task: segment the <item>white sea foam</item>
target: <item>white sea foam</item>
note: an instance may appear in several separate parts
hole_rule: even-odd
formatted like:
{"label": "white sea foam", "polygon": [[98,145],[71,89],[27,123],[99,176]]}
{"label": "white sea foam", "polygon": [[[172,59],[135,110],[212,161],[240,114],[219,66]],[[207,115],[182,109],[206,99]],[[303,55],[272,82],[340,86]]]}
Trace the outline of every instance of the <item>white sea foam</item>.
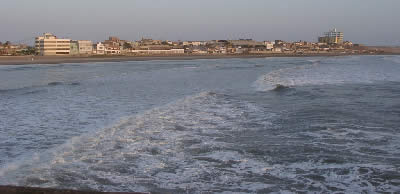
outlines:
{"label": "white sea foam", "polygon": [[331,193],[333,189],[341,192],[339,193],[364,193],[387,192],[396,192],[400,190],[400,187],[383,180],[387,173],[390,174],[399,170],[395,167],[390,165],[368,164],[355,164],[351,163],[341,164],[326,164],[318,162],[301,162],[299,163],[293,163],[289,165],[275,165],[268,171],[268,174],[293,181],[293,184],[303,184],[306,186],[301,190],[297,190],[297,192],[309,192],[317,189],[318,193]]}
{"label": "white sea foam", "polygon": [[[32,186],[78,189],[87,188],[108,191],[148,191],[147,184],[166,189],[194,190],[204,190],[229,186],[232,189],[240,189],[254,192],[260,189],[269,188],[267,184],[246,181],[246,177],[253,175],[263,176],[268,165],[248,157],[244,154],[230,149],[235,146],[230,143],[218,140],[238,131],[252,130],[242,124],[254,122],[252,115],[263,114],[265,119],[271,118],[275,115],[263,112],[249,103],[236,100],[224,95],[206,92],[195,95],[163,107],[153,109],[133,117],[123,119],[117,124],[91,135],[89,134],[71,139],[68,143],[54,150],[46,160],[37,159],[38,161],[32,164],[27,163],[4,169],[1,184],[14,184]],[[263,122],[264,127],[269,127],[271,123]]]}
{"label": "white sea foam", "polygon": [[379,64],[360,64],[358,55],[357,61],[352,58],[341,59],[340,63],[336,64],[335,60],[338,60],[334,58],[327,60],[311,60],[309,64],[280,69],[275,71],[270,72],[260,77],[253,85],[257,91],[264,91],[273,90],[278,85],[283,85],[289,87],[312,85],[339,84],[350,83],[372,83],[376,81],[400,81],[400,77],[395,72],[392,68],[400,68],[392,64],[386,66]]}

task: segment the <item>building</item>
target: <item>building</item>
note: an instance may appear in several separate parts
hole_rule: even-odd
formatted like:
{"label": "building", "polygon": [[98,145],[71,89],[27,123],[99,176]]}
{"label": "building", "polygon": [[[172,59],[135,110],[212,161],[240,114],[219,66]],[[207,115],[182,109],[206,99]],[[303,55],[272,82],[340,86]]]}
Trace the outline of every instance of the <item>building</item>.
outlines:
{"label": "building", "polygon": [[105,55],[105,48],[104,44],[103,44],[100,42],[94,45],[93,55],[94,54],[101,55]]}
{"label": "building", "polygon": [[120,47],[115,47],[107,45],[106,44],[105,50],[105,54],[112,55],[114,55],[121,54],[121,50]]}
{"label": "building", "polygon": [[274,47],[275,42],[265,41],[264,40],[264,44],[267,50],[272,50]]}
{"label": "building", "polygon": [[93,45],[92,41],[86,40],[79,40],[77,41],[78,45],[79,54],[84,55],[89,55],[93,53]]}
{"label": "building", "polygon": [[181,44],[184,46],[202,46],[206,45],[206,42],[202,41],[185,41]]}
{"label": "building", "polygon": [[79,55],[79,50],[78,41],[71,41],[70,44],[70,55]]}
{"label": "building", "polygon": [[156,49],[158,50],[130,50],[129,52],[133,54],[139,54],[156,55],[171,55],[180,54],[184,54],[184,49],[170,49],[160,50]]}
{"label": "building", "polygon": [[230,40],[228,41],[231,45],[236,46],[240,46],[244,48],[255,47],[260,46],[264,46],[264,43],[262,42],[258,42],[251,39],[241,39],[237,40]]}
{"label": "building", "polygon": [[318,42],[322,43],[333,44],[343,44],[343,32],[338,32],[336,28],[328,32],[324,33],[324,36],[318,38]]}
{"label": "building", "polygon": [[69,55],[70,53],[70,44],[71,40],[69,39],[60,39],[53,35],[49,33],[44,33],[43,36],[35,38],[35,46],[36,54],[39,55],[43,56],[62,55]]}
{"label": "building", "polygon": [[116,54],[121,54],[121,50],[124,48],[121,49],[122,46],[123,48],[123,45],[118,37],[109,37],[109,39],[104,41],[103,43],[105,48],[105,54],[115,55]]}

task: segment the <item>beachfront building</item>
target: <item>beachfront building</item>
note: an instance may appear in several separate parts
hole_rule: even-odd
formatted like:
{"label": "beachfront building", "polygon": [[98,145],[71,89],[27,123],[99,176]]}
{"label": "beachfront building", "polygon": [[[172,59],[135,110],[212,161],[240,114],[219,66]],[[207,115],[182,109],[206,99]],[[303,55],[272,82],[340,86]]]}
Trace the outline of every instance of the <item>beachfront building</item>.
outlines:
{"label": "beachfront building", "polygon": [[318,38],[318,42],[322,43],[333,44],[343,44],[343,32],[338,32],[336,28],[328,32],[324,33],[324,36]]}
{"label": "beachfront building", "polygon": [[274,47],[275,42],[268,41],[264,41],[264,43],[266,50],[272,50]]}
{"label": "beachfront building", "polygon": [[236,47],[239,46],[243,48],[256,47],[260,46],[264,46],[264,42],[258,42],[251,39],[241,39],[237,40],[230,40],[227,42]]}
{"label": "beachfront building", "polygon": [[105,54],[108,55],[117,55],[121,54],[121,50],[123,50],[123,43],[126,42],[121,40],[117,37],[112,37],[111,35],[107,41],[106,39],[103,43],[105,48]]}
{"label": "beachfront building", "polygon": [[93,53],[93,42],[88,40],[79,40],[77,41],[78,45],[79,54],[82,55],[89,55]]}
{"label": "beachfront building", "polygon": [[70,44],[70,55],[89,55],[93,53],[93,45],[92,41],[84,40],[72,40]]}
{"label": "beachfront building", "polygon": [[71,40],[69,39],[61,39],[49,33],[44,33],[43,36],[37,37],[35,39],[35,44],[36,54],[41,56],[68,55],[70,54],[70,46]]}
{"label": "beachfront building", "polygon": [[71,41],[70,46],[70,55],[79,55],[79,51],[78,42],[76,41]]}
{"label": "beachfront building", "polygon": [[206,42],[204,41],[184,41],[183,43],[182,41],[182,46],[202,46],[206,45]]}
{"label": "beachfront building", "polygon": [[105,53],[105,45],[100,42],[96,44],[92,47],[94,47],[93,52],[93,54],[102,55],[106,54]]}
{"label": "beachfront building", "polygon": [[112,55],[117,55],[121,54],[121,50],[120,47],[115,47],[107,45],[106,44],[105,50],[105,54]]}
{"label": "beachfront building", "polygon": [[162,49],[152,50],[154,49],[150,50],[149,49],[147,50],[130,50],[129,52],[133,54],[139,54],[156,55],[169,55],[180,54],[184,54],[184,49],[170,49],[160,50]]}

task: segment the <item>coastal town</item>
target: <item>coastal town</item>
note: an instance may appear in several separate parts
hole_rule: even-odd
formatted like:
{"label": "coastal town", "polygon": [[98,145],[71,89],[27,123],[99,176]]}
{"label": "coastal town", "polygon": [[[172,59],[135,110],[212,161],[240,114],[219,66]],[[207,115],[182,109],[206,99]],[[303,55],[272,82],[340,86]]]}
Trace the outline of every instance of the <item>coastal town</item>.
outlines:
{"label": "coastal town", "polygon": [[25,56],[29,55],[34,56],[74,56],[78,57],[101,56],[151,56],[158,55],[162,56],[167,55],[232,55],[296,55],[341,54],[376,54],[385,53],[384,49],[372,48],[359,44],[355,44],[350,41],[344,41],[344,37],[343,33],[333,29],[318,37],[316,42],[299,41],[293,42],[289,42],[281,40],[267,41],[258,41],[250,39],[228,40],[192,41],[180,41],[156,40],[143,38],[137,41],[120,40],[122,39],[112,36],[106,40],[96,43],[89,40],[74,40],[66,38],[61,38],[50,33],[46,33],[34,39],[34,46],[30,46],[25,44],[14,44],[10,41],[0,42],[0,55],[5,56]]}

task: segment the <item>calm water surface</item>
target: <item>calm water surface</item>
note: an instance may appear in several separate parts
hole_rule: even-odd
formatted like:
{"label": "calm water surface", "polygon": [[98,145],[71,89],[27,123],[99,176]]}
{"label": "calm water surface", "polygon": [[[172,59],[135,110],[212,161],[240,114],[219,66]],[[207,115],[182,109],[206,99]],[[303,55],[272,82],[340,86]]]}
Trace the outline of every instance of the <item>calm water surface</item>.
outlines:
{"label": "calm water surface", "polygon": [[[108,191],[141,191],[159,193],[199,193],[203,192],[220,193],[283,193],[310,192],[323,193],[400,192],[400,56],[350,56],[348,57],[307,58],[226,59],[181,61],[161,61],[77,64],[11,66],[0,66],[0,184],[42,187]],[[274,89],[278,83],[287,87],[278,90]]]}

